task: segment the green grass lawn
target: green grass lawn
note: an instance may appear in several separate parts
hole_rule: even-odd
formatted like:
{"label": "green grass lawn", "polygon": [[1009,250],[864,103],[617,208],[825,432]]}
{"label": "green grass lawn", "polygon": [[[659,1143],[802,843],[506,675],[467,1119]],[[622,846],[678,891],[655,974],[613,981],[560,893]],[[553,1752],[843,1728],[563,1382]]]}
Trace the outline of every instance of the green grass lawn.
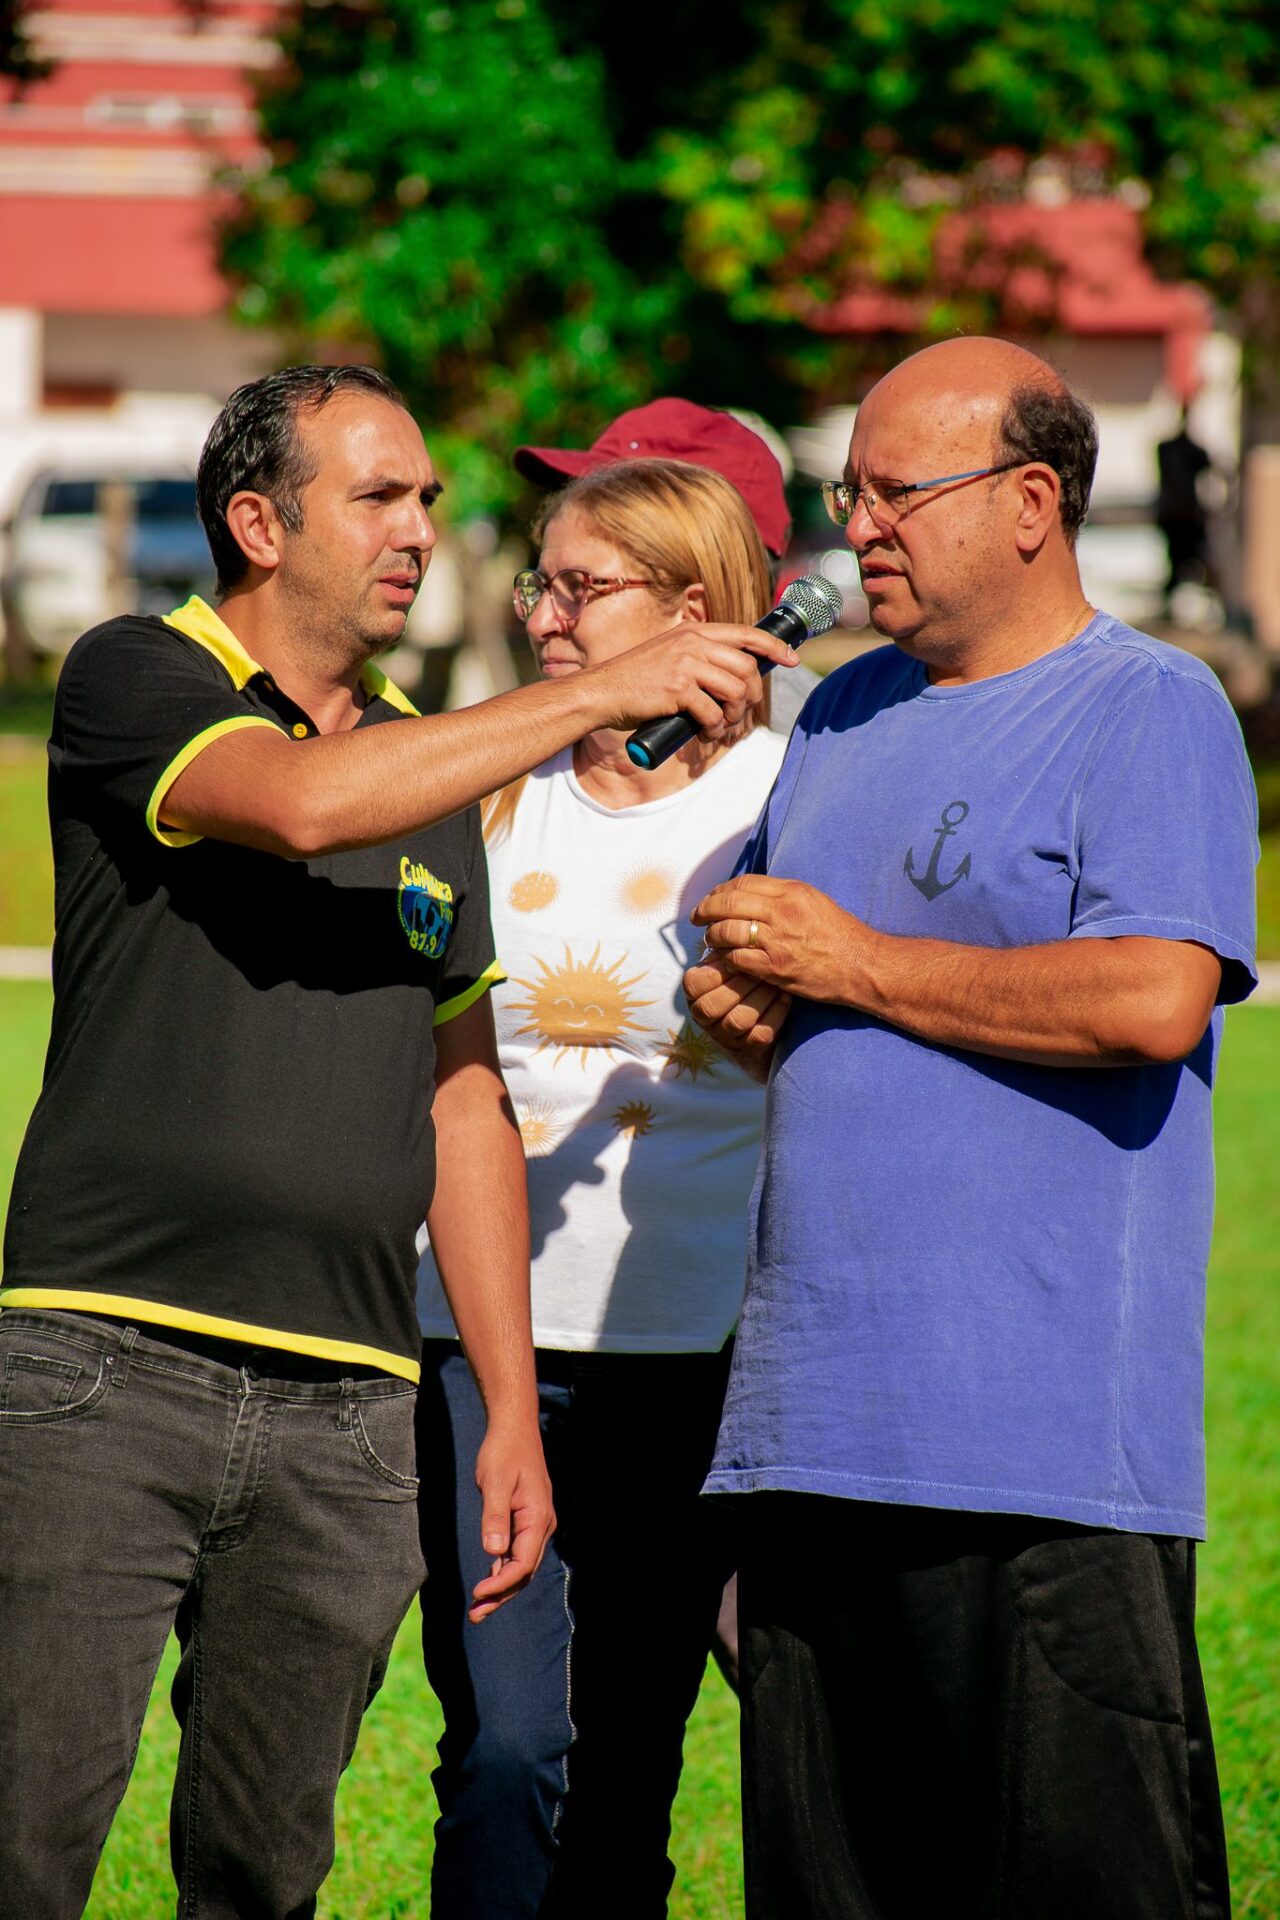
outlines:
{"label": "green grass lawn", "polygon": [[1258,953],[1261,958],[1280,958],[1280,760],[1255,761],[1254,771],[1258,789],[1262,856],[1258,872]]}
{"label": "green grass lawn", "polygon": [[[1211,1540],[1201,1553],[1201,1641],[1222,1773],[1237,1916],[1278,1920],[1280,1905],[1280,1300],[1280,1008],[1245,1008],[1231,1015],[1218,1098],[1218,1221],[1210,1289],[1209,1406]],[[420,1672],[416,1612],[405,1625],[382,1693],[368,1716],[354,1763],[343,1784],[338,1807],[338,1860],[320,1901],[323,1920],[424,1920],[434,1804],[429,1782],[440,1718]],[[671,1910],[675,1920],[730,1920],[741,1911],[735,1704],[712,1669],[690,1728],[673,1845],[679,1873]],[[177,1744],[164,1689],[173,1664],[171,1649],[151,1704],[134,1779],[101,1863],[87,1920],[152,1920],[172,1908],[166,1856],[167,1798]],[[38,1082],[47,1029],[49,994],[44,985],[0,984],[0,1192],[7,1192],[17,1146]]]}
{"label": "green grass lawn", "polygon": [[53,887],[46,800],[46,764],[44,742],[36,739],[0,735],[0,945],[47,946],[52,939]]}

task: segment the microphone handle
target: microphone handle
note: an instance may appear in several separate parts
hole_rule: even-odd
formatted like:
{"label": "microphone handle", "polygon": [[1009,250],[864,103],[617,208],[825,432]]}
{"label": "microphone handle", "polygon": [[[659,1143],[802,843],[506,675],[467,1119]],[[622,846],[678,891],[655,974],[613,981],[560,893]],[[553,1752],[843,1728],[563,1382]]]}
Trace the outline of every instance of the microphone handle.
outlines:
{"label": "microphone handle", "polygon": [[[642,770],[653,770],[701,732],[698,722],[687,713],[683,712],[646,722],[627,739],[626,748],[629,759]],[[778,605],[755,624],[761,630],[783,640],[793,648],[798,647],[810,634],[802,615],[792,607]],[[762,674],[772,671],[775,664],[772,660],[761,659],[758,667]]]}

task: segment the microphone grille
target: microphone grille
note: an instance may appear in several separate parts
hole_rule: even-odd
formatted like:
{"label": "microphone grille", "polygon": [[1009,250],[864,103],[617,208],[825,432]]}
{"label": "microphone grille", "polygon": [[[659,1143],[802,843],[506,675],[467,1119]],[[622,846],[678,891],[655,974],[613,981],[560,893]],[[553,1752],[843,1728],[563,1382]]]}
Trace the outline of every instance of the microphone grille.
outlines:
{"label": "microphone grille", "polygon": [[831,582],[818,575],[802,575],[790,582],[781,595],[780,604],[793,610],[804,620],[809,638],[828,632],[840,619],[843,609],[843,596]]}

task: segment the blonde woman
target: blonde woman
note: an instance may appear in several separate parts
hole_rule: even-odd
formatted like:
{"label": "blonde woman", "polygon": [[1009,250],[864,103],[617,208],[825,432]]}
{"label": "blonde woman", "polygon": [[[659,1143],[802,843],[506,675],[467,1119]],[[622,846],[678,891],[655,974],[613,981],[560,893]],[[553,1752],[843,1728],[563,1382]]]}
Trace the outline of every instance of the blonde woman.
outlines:
{"label": "blonde woman", "polygon": [[[744,1220],[762,1117],[762,1095],[687,1019],[679,978],[699,944],[688,915],[709,884],[727,874],[774,781],[785,743],[765,725],[748,723],[733,741],[690,745],[651,774],[631,765],[622,733],[593,732],[488,803],[486,831],[497,948],[510,978],[494,992],[501,1061],[524,1139],[529,1173],[533,1319],[544,1439],[560,1526],[540,1572],[519,1605],[469,1628],[465,1596],[479,1574],[471,1438],[484,1415],[427,1251],[419,1296],[425,1338],[420,1437],[424,1473],[424,1640],[428,1672],[445,1709],[432,1905],[434,1920],[525,1915],[662,1916],[673,1874],[666,1850],[686,1719],[697,1694],[733,1547],[699,1494],[717,1426],[744,1265]],[[536,528],[540,565],[517,576],[514,594],[543,676],[568,679],[683,620],[754,623],[772,602],[767,556],[742,496],[716,471],[649,458],[589,471],[548,502]]]}

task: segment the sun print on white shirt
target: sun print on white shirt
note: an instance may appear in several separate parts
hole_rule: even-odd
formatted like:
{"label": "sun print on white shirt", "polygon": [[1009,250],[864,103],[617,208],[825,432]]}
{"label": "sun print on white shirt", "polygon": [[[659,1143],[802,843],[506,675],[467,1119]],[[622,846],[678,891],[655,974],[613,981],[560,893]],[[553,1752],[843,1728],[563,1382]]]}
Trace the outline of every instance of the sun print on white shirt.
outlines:
{"label": "sun print on white shirt", "polygon": [[516,1105],[516,1115],[523,1148],[526,1158],[539,1158],[551,1153],[565,1131],[565,1122],[558,1117],[556,1108],[550,1100],[534,1098]]}
{"label": "sun print on white shirt", "polygon": [[507,893],[507,902],[515,910],[522,913],[532,913],[543,909],[553,904],[559,893],[559,883],[556,876],[544,870],[535,869],[520,875],[512,884]]}
{"label": "sun print on white shirt", "polygon": [[640,999],[628,991],[644,977],[644,970],[622,978],[627,955],[623,954],[608,967],[600,961],[600,942],[586,961],[576,959],[566,941],[563,962],[555,967],[539,956],[533,956],[541,972],[541,979],[514,979],[512,985],[528,990],[528,1000],[508,1002],[510,1011],[530,1015],[514,1036],[535,1032],[540,1037],[534,1055],[549,1047],[557,1048],[557,1061],[576,1052],[585,1071],[591,1049],[621,1046],[632,1052],[638,1050],[625,1036],[649,1031],[631,1016],[641,1008],[655,1004],[653,999]]}
{"label": "sun print on white shirt", "polygon": [[638,918],[650,919],[675,911],[678,903],[678,888],[673,874],[666,868],[651,866],[638,866],[623,876],[619,888],[619,903],[624,912]]}
{"label": "sun print on white shirt", "polygon": [[686,1019],[678,1030],[670,1030],[669,1039],[659,1044],[654,1051],[667,1062],[663,1070],[663,1076],[678,1079],[687,1072],[695,1085],[701,1072],[713,1077],[722,1058],[721,1052],[708,1034]]}

